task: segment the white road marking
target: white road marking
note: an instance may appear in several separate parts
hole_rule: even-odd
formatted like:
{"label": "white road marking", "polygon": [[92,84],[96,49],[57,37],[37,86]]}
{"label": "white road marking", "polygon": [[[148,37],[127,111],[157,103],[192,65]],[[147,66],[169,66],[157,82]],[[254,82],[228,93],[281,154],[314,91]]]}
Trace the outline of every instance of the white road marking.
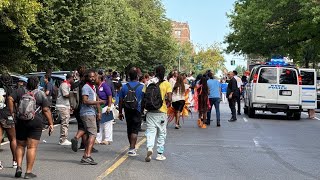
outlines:
{"label": "white road marking", "polygon": [[248,119],[244,117],[243,116],[243,120],[246,122],[248,122]]}
{"label": "white road marking", "polygon": [[[320,118],[316,117],[314,118],[320,121]],[[307,115],[308,117],[308,113],[303,112],[303,114]]]}
{"label": "white road marking", "polygon": [[253,141],[256,147],[261,147],[257,137],[256,137],[252,139],[254,140]]}

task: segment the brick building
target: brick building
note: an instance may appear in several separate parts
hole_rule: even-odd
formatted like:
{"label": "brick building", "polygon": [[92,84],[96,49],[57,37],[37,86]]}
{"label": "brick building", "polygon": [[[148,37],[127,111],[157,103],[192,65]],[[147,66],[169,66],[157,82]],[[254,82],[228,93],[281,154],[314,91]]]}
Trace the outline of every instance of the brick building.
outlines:
{"label": "brick building", "polygon": [[175,38],[182,44],[186,42],[190,42],[190,31],[188,23],[172,21],[172,33]]}

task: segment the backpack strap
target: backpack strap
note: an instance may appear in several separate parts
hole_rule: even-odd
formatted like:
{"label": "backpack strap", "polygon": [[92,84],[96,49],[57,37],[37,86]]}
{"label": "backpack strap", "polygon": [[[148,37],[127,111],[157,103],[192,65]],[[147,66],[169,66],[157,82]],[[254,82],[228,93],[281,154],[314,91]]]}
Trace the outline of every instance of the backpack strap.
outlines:
{"label": "backpack strap", "polygon": [[128,90],[133,90],[129,83],[126,84],[126,85],[128,88]]}
{"label": "backpack strap", "polygon": [[127,85],[128,89],[132,91],[136,91],[136,89],[142,84],[138,83],[134,88],[131,87],[129,83],[125,84]]}

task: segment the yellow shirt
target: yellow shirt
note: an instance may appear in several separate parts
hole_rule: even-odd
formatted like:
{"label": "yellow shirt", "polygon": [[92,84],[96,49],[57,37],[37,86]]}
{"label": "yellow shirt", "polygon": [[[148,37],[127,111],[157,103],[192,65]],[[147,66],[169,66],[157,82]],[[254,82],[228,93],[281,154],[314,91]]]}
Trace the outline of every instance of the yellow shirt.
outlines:
{"label": "yellow shirt", "polygon": [[[168,81],[164,81],[160,84],[159,88],[160,86],[161,95],[163,102],[163,103],[162,107],[158,110],[164,113],[167,113],[167,109],[168,111],[165,99],[165,95],[168,93],[172,93],[172,89],[171,85]],[[146,86],[144,86],[143,91],[145,94],[146,90]]]}

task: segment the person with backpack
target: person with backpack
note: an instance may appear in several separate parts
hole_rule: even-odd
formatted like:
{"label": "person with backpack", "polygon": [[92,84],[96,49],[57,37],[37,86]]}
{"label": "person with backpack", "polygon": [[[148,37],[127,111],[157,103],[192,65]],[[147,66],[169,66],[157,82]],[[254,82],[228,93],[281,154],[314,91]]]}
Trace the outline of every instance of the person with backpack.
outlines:
{"label": "person with backpack", "polygon": [[137,155],[135,147],[137,141],[138,133],[141,128],[141,113],[143,109],[141,107],[141,103],[143,96],[143,95],[142,91],[143,87],[138,80],[138,74],[136,68],[132,68],[129,70],[129,74],[130,82],[123,86],[120,92],[119,109],[119,119],[122,120],[124,116],[123,117],[122,110],[124,109],[127,125],[127,133],[130,146],[128,153],[127,152],[128,156],[135,156]]}
{"label": "person with backpack", "polygon": [[[34,178],[38,176],[32,173],[34,163],[37,152],[37,148],[41,137],[42,131],[42,120],[43,116],[40,115],[40,111],[47,120],[49,125],[49,134],[50,136],[54,129],[50,108],[50,104],[43,91],[38,90],[39,79],[35,76],[28,77],[27,85],[27,89],[21,92],[21,88],[14,91],[9,97],[9,109],[10,113],[15,120],[16,118],[16,132],[17,146],[16,150],[17,166],[15,177],[21,177],[22,173],[22,163],[25,153],[26,155],[27,165],[25,174],[24,179]],[[15,102],[18,104],[17,112],[15,115],[14,106]],[[24,152],[27,147],[27,153]]]}
{"label": "person with backpack", "polygon": [[143,101],[143,107],[148,110],[146,116],[146,120],[147,126],[145,134],[147,139],[147,154],[145,160],[146,162],[150,162],[152,158],[153,150],[154,145],[156,136],[157,136],[157,155],[156,160],[162,161],[166,159],[164,155],[164,149],[165,141],[167,133],[167,110],[168,112],[167,104],[171,107],[172,95],[172,88],[170,83],[164,79],[165,73],[165,67],[161,65],[155,68],[155,78],[150,80],[150,84],[146,86],[143,90],[145,94]]}
{"label": "person with backpack", "polygon": [[[78,130],[75,136],[71,140],[71,149],[75,152],[79,150],[84,150],[85,148],[84,142],[88,141],[87,140],[87,133],[86,135],[84,124],[80,116],[80,109],[82,102],[82,95],[81,97],[82,92],[82,88],[86,83],[85,77],[86,67],[82,65],[80,65],[77,69],[77,71],[79,75],[79,79],[71,85],[71,90],[69,100],[70,100],[70,104],[78,124]],[[78,147],[78,139],[82,138],[80,145],[79,149]],[[97,150],[93,148],[93,152],[97,151]]]}
{"label": "person with backpack", "polygon": [[71,111],[70,100],[69,101],[71,85],[72,84],[74,80],[72,74],[68,73],[67,72],[66,79],[66,80],[62,82],[60,86],[58,91],[58,95],[57,99],[56,104],[57,109],[61,116],[60,136],[59,143],[60,145],[65,146],[69,146],[72,144],[71,143],[68,139],[68,134],[70,115]]}
{"label": "person with backpack", "polygon": [[5,131],[7,135],[10,142],[10,147],[12,155],[12,162],[13,160],[12,166],[13,168],[17,168],[16,155],[15,153],[17,144],[16,139],[15,123],[14,120],[9,111],[9,104],[8,100],[9,96],[13,91],[12,84],[12,79],[10,75],[8,74],[3,74],[0,78],[0,144],[3,138],[2,136],[4,131]]}

